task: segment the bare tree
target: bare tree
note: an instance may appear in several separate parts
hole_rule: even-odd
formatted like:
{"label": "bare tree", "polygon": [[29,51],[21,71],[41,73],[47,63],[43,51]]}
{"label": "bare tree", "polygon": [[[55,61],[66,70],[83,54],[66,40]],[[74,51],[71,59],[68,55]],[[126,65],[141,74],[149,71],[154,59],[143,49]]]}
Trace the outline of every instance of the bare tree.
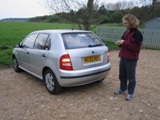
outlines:
{"label": "bare tree", "polygon": [[127,8],[132,8],[136,6],[135,2],[131,1],[130,1],[128,2],[127,3]]}
{"label": "bare tree", "polygon": [[114,4],[113,3],[109,3],[105,5],[106,9],[109,10],[120,10],[129,8],[133,8],[135,5],[136,4],[132,1],[128,1],[122,0],[124,1],[120,1]]}
{"label": "bare tree", "polygon": [[114,4],[113,3],[109,3],[105,4],[106,9],[109,10],[120,10],[125,9],[132,8],[136,6],[144,6],[149,5],[153,5],[159,0],[132,0],[128,1],[126,0],[122,0],[124,1],[120,1]]}
{"label": "bare tree", "polygon": [[145,6],[147,5],[151,5],[150,4],[154,5],[158,0],[137,0],[139,4],[141,4]]}
{"label": "bare tree", "polygon": [[109,4],[105,4],[106,9],[109,10],[114,10],[115,8],[113,3],[107,3]]}
{"label": "bare tree", "polygon": [[128,8],[128,2],[124,1],[123,0],[120,4],[120,9],[124,9]]}
{"label": "bare tree", "polygon": [[120,10],[130,8],[132,8],[136,5],[131,1],[126,2],[128,1],[122,1],[120,2],[115,3],[115,8],[116,10]]}
{"label": "bare tree", "polygon": [[75,1],[77,0],[44,0],[44,4],[46,8],[47,7],[50,11],[51,13],[55,14],[56,13],[69,12],[73,10],[77,11],[78,9],[86,5],[85,4],[82,0]]}
{"label": "bare tree", "polygon": [[[86,2],[83,1],[85,0],[45,0],[45,6],[54,14],[56,14],[62,17],[64,17],[74,23],[78,24],[78,25],[80,29],[90,30],[91,29],[91,25],[93,20],[93,16],[95,20],[95,15],[98,10],[99,7],[96,1],[94,0],[89,0]],[[68,14],[65,14],[66,13]]]}
{"label": "bare tree", "polygon": [[154,5],[157,1],[158,0],[152,0],[152,5]]}
{"label": "bare tree", "polygon": [[115,10],[120,10],[122,5],[121,2],[117,2],[116,4],[115,2]]}

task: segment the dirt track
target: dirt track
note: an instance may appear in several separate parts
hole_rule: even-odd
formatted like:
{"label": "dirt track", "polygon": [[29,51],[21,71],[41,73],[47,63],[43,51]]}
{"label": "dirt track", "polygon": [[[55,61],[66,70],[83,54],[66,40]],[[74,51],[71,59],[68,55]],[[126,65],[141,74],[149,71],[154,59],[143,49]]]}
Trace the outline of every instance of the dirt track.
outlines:
{"label": "dirt track", "polygon": [[108,77],[104,81],[100,83],[96,83],[79,87],[69,88],[64,88],[61,94],[57,95],[52,95],[48,93],[42,81],[24,72],[19,73],[15,73],[12,68],[0,69],[0,120],[160,120],[160,51],[152,50],[142,50],[140,55],[140,59],[138,63],[137,70],[137,84],[136,89],[133,100],[129,102],[124,100],[125,95],[116,96],[112,94],[118,87],[119,82],[118,77],[118,64],[119,60],[118,55],[118,51],[111,51],[111,56],[112,68]]}

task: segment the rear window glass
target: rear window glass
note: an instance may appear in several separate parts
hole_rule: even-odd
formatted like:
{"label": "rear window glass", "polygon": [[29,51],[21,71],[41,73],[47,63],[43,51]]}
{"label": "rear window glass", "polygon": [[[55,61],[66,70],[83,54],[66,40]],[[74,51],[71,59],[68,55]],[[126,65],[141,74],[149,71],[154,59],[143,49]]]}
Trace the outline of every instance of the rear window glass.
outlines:
{"label": "rear window glass", "polygon": [[66,49],[73,49],[80,48],[91,47],[102,46],[103,44],[97,36],[96,36],[92,33],[65,33],[63,34],[62,35],[62,36],[64,43]]}

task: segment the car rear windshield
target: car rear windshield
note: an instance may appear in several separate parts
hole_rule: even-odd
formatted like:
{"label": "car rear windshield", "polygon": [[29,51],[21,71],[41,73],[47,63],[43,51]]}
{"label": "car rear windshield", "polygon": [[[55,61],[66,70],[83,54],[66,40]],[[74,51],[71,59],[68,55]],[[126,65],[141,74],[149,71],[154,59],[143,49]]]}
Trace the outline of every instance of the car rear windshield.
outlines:
{"label": "car rear windshield", "polygon": [[63,33],[62,36],[64,43],[66,49],[74,49],[79,48],[92,47],[103,46],[103,44],[97,36],[92,33]]}

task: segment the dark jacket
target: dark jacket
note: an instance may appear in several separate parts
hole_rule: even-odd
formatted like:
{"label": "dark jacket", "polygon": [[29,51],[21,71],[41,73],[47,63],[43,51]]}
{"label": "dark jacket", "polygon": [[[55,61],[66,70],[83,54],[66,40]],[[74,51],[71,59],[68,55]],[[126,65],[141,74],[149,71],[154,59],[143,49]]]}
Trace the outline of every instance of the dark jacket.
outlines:
{"label": "dark jacket", "polygon": [[119,55],[120,57],[128,60],[138,60],[139,58],[139,53],[142,45],[143,37],[141,33],[138,29],[132,29],[129,31],[125,31],[121,39],[125,40],[124,41],[122,45],[120,46],[120,50]]}

